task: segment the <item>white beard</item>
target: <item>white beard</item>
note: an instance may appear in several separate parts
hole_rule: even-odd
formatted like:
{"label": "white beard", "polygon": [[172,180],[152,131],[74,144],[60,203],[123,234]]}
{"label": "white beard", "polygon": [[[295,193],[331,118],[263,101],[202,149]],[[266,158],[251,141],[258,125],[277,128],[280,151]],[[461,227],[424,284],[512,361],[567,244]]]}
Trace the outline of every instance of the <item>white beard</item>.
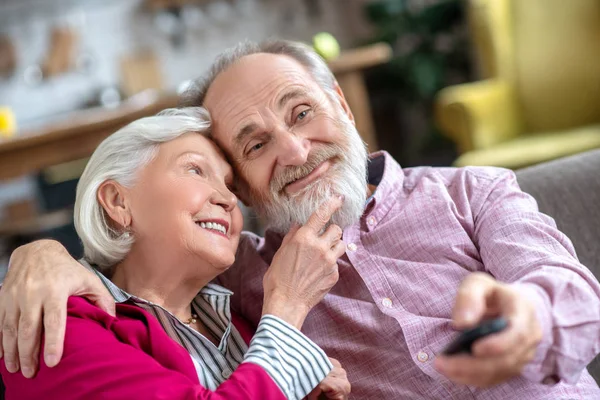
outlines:
{"label": "white beard", "polygon": [[[311,152],[306,163],[298,167],[288,167],[271,181],[269,199],[248,191],[249,198],[257,213],[267,224],[268,228],[284,234],[288,232],[294,223],[304,225],[319,206],[334,195],[344,195],[344,201],[342,207],[333,215],[330,222],[344,228],[358,221],[363,213],[367,196],[367,171],[368,155],[366,147],[354,125],[344,114],[339,121],[340,128],[346,133],[347,142],[346,146],[336,145],[322,145]],[[291,182],[305,176],[324,161],[333,158],[336,162],[326,171],[325,175],[293,195],[286,195],[283,189]]]}

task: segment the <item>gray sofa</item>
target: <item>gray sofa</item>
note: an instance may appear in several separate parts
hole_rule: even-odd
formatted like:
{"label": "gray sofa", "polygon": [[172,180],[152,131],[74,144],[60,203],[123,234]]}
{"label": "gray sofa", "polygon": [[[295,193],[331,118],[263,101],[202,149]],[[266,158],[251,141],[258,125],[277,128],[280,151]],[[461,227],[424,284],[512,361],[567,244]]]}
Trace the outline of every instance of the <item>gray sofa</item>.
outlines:
{"label": "gray sofa", "polygon": [[[559,229],[568,235],[573,243],[580,261],[592,271],[596,277],[600,279],[600,150],[592,151],[527,168],[517,172],[517,178],[522,190],[530,194],[537,200],[540,211],[554,218]],[[600,385],[600,357],[596,357],[588,367],[589,371]]]}

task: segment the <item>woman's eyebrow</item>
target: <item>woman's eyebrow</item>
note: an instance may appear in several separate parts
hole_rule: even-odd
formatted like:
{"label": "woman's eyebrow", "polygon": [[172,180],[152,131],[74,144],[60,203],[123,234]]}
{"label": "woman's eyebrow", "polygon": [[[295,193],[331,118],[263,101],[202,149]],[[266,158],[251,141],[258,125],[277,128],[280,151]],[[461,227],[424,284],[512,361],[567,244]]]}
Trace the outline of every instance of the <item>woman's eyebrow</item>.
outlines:
{"label": "woman's eyebrow", "polygon": [[173,158],[173,162],[176,162],[183,158],[199,158],[203,160],[207,160],[207,156],[204,154],[197,151],[192,150],[188,150],[181,153],[175,157]]}

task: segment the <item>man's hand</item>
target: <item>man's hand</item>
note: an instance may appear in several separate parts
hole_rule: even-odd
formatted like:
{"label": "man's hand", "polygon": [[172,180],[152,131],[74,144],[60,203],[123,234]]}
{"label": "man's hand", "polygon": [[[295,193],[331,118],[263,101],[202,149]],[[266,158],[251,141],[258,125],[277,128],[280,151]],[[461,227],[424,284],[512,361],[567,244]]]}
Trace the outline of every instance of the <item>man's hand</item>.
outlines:
{"label": "man's hand", "polygon": [[0,292],[0,357],[4,357],[5,366],[9,372],[17,372],[20,368],[25,377],[33,377],[38,368],[39,352],[41,345],[42,323],[45,332],[44,359],[47,366],[52,367],[58,364],[62,356],[66,322],[66,305],[68,296],[84,296],[109,314],[114,315],[115,311],[114,301],[110,294],[95,274],[85,268],[70,256],[60,243],[49,240],[42,240],[22,246],[14,251],[9,262],[9,269]]}
{"label": "man's hand", "polygon": [[508,327],[500,333],[491,335],[476,342],[473,347],[473,355],[439,356],[435,361],[435,368],[454,382],[484,388],[499,384],[520,374],[524,366],[533,359],[536,349],[542,338],[542,334],[534,306],[524,297],[508,285],[501,283],[484,273],[474,273],[465,279],[459,288],[453,314],[454,325],[459,329],[466,329],[474,326],[484,318],[502,316],[508,320]]}
{"label": "man's hand", "polygon": [[333,214],[342,206],[343,200],[342,196],[336,196],[321,204],[311,216],[305,225],[293,227],[284,238],[281,246],[274,256],[272,262],[263,279],[264,294],[263,313],[275,315],[299,329],[310,310],[323,299],[323,298],[337,282],[339,277],[337,261],[345,252],[345,245],[342,240],[342,229],[334,224],[328,225]]}
{"label": "man's hand", "polygon": [[341,365],[337,359],[329,358],[334,367],[324,380],[307,396],[307,400],[329,399],[340,400],[344,400],[348,399],[351,389],[351,385],[348,380],[346,372]]}

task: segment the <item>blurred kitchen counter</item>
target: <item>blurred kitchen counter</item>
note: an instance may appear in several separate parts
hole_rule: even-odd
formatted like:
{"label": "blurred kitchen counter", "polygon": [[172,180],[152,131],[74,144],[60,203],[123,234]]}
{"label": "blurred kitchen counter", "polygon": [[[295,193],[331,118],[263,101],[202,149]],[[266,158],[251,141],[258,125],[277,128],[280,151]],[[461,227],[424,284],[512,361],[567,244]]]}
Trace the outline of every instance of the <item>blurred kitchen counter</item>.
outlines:
{"label": "blurred kitchen counter", "polygon": [[146,91],[132,97],[121,103],[117,108],[109,109],[99,107],[74,112],[63,120],[45,125],[41,128],[20,132],[14,137],[10,139],[0,139],[0,181],[36,172],[50,166],[90,156],[101,141],[121,127],[135,120],[144,116],[152,115],[165,108],[177,106],[177,96],[173,94],[160,94],[155,91]]}

